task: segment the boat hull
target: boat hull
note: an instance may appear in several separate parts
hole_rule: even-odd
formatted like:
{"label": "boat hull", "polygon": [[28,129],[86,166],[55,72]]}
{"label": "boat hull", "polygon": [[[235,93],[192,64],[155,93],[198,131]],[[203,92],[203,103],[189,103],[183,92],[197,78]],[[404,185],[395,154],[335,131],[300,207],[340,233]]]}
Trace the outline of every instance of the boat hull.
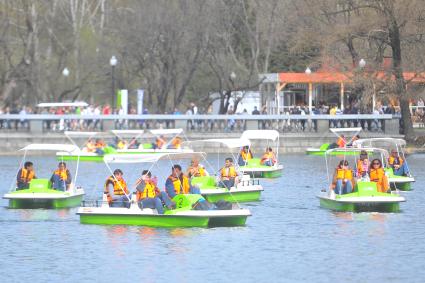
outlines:
{"label": "boat hull", "polygon": [[103,162],[103,155],[80,155],[82,156],[74,155],[57,155],[57,157],[56,157],[58,161],[78,161],[76,160],[87,162]]}
{"label": "boat hull", "polygon": [[247,223],[246,222],[248,216],[236,216],[232,217],[228,217],[224,218],[218,217],[211,217],[208,224],[209,227],[226,227],[243,226]]}
{"label": "boat hull", "polygon": [[257,190],[237,192],[228,192],[209,194],[201,191],[201,193],[204,198],[208,201],[212,203],[215,203],[221,200],[222,200],[234,203],[237,202],[246,202],[257,201],[260,199],[261,193],[262,190]]}
{"label": "boat hull", "polygon": [[345,202],[340,202],[336,200],[327,199],[323,198],[320,198],[320,206],[324,208],[330,209],[335,211],[350,212],[399,212],[400,210],[399,202],[378,203],[368,202],[361,203]]}
{"label": "boat hull", "polygon": [[16,209],[36,209],[40,208],[49,209],[58,209],[76,207],[80,205],[82,200],[83,194],[71,196],[64,198],[19,198],[9,199],[9,208]]}

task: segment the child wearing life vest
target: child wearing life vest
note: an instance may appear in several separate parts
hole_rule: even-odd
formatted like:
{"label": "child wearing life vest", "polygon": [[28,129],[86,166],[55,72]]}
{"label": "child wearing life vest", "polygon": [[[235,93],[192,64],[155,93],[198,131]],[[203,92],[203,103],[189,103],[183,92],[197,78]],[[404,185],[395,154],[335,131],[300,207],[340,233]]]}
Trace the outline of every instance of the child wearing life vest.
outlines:
{"label": "child wearing life vest", "polygon": [[336,168],[331,187],[331,189],[333,189],[336,194],[344,194],[351,193],[353,189],[354,185],[354,181],[353,177],[352,172],[348,165],[349,165],[347,160],[341,160],[339,163],[338,167]]}
{"label": "child wearing life vest", "polygon": [[356,168],[357,178],[364,178],[368,177],[368,173],[370,168],[370,161],[369,161],[367,152],[362,150],[360,153],[360,157],[358,161],[357,159]]}
{"label": "child wearing life vest", "polygon": [[381,160],[377,159],[374,159],[371,163],[371,168],[369,174],[370,178],[370,182],[371,181],[376,183],[378,192],[386,192],[389,190],[389,186],[388,179],[382,166]]}
{"label": "child wearing life vest", "polygon": [[401,176],[408,176],[410,175],[406,162],[399,156],[398,151],[393,149],[391,152],[391,156],[388,159],[388,164],[393,170],[394,175]]}
{"label": "child wearing life vest", "polygon": [[266,150],[266,151],[262,157],[260,162],[261,162],[262,165],[269,166],[273,166],[276,164],[277,160],[272,148],[270,147],[269,146]]}
{"label": "child wearing life vest", "polygon": [[163,201],[167,207],[171,209],[176,206],[174,205],[169,197],[166,192],[160,191],[156,184],[155,180],[151,178],[151,172],[147,170],[143,170],[142,175],[143,176],[136,181],[136,187],[137,193],[136,191],[137,200],[142,209],[145,208],[149,208],[156,209],[159,215],[164,213]]}
{"label": "child wearing life vest", "polygon": [[69,171],[66,167],[66,163],[64,162],[59,162],[58,167],[58,169],[54,171],[50,180],[52,184],[53,189],[58,190],[64,191],[68,188],[71,183],[72,179],[71,175]]}
{"label": "child wearing life vest", "polygon": [[26,163],[25,161],[24,167],[19,170],[17,176],[17,190],[23,189],[27,189],[29,188],[29,184],[32,179],[36,179],[35,173],[33,167],[33,163],[29,161],[27,161]]}
{"label": "child wearing life vest", "polygon": [[248,165],[249,159],[250,161],[253,157],[253,155],[249,147],[250,146],[244,146],[241,150],[239,154],[238,161],[238,165],[240,166],[244,166]]}

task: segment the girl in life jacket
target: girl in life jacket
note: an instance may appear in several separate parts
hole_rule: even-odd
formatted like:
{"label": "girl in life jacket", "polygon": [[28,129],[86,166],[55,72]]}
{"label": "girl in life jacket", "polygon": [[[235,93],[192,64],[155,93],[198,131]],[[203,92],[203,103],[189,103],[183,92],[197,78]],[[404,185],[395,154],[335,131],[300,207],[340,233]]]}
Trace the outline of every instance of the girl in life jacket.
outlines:
{"label": "girl in life jacket", "polygon": [[19,170],[17,176],[17,190],[24,189],[28,189],[29,187],[29,183],[30,183],[32,179],[36,179],[35,173],[33,169],[33,163],[28,161],[26,163],[25,161],[24,167]]}
{"label": "girl in life jacket", "polygon": [[389,185],[387,177],[384,170],[382,166],[381,160],[377,159],[374,159],[371,163],[371,168],[369,173],[370,179],[371,182],[375,182],[376,183],[378,192],[387,192],[389,189]]}
{"label": "girl in life jacket", "polygon": [[368,158],[368,155],[366,151],[361,151],[360,153],[360,157],[356,164],[356,169],[357,177],[360,178],[367,178],[369,177],[368,174],[370,167],[370,162]]}
{"label": "girl in life jacket", "polygon": [[349,164],[347,160],[341,160],[335,171],[333,179],[331,186],[331,189],[335,191],[336,194],[344,194],[351,193],[353,189],[354,185],[354,180],[353,176],[352,171],[349,167]]}
{"label": "girl in life jacket", "polygon": [[273,166],[276,164],[277,160],[272,148],[270,147],[268,147],[265,152],[261,159],[261,164],[264,165],[269,166]]}

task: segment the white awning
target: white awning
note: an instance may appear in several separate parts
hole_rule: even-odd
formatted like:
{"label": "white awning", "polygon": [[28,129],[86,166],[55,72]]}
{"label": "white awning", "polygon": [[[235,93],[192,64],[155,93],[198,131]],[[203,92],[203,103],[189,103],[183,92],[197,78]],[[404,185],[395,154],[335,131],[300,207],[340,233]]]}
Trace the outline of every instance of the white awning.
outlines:
{"label": "white awning", "polygon": [[70,152],[79,151],[79,149],[77,146],[70,144],[31,144],[19,150],[24,151],[53,151],[57,152],[61,151]]}
{"label": "white awning", "polygon": [[140,135],[144,133],[144,130],[111,130],[112,133],[118,136],[119,135]]}
{"label": "white awning", "polygon": [[406,146],[406,141],[402,139],[390,138],[371,138],[369,139],[360,139],[353,142],[353,146],[363,147],[367,146],[372,147],[375,145],[382,144],[387,144],[395,146]]}
{"label": "white awning", "polygon": [[275,130],[247,130],[243,132],[241,138],[243,139],[247,139],[251,140],[254,139],[267,140],[271,140],[276,141],[279,137],[279,132],[278,132]]}
{"label": "white awning", "polygon": [[383,154],[384,156],[388,156],[388,151],[384,149],[380,148],[375,148],[371,147],[365,148],[356,148],[350,147],[348,148],[336,148],[330,149],[325,152],[326,155],[328,155],[332,153],[340,152],[343,153],[348,151],[349,152],[359,152],[359,155],[361,151],[373,152],[377,152]]}
{"label": "white awning", "polygon": [[229,148],[240,148],[246,146],[250,146],[251,144],[251,142],[247,139],[237,138],[233,138],[235,139],[210,139],[193,141],[189,142],[191,143],[215,143],[222,144],[228,147]]}
{"label": "white awning", "polygon": [[355,127],[351,128],[330,128],[329,130],[335,133],[353,132],[359,132],[363,129],[360,127]]}
{"label": "white awning", "polygon": [[183,130],[182,128],[178,128],[176,129],[160,129],[150,130],[151,133],[157,136],[162,135],[175,135],[180,134],[184,131]]}
{"label": "white awning", "polygon": [[85,102],[59,102],[57,103],[40,103],[36,106],[39,107],[86,107],[89,105]]}
{"label": "white awning", "polygon": [[205,153],[201,152],[188,152],[184,153],[163,153],[141,154],[109,154],[104,156],[104,162],[109,163],[154,163],[160,160],[172,160],[191,159],[195,158],[200,159],[205,159]]}
{"label": "white awning", "polygon": [[91,132],[75,131],[65,131],[64,134],[68,137],[91,137],[96,135],[100,133],[98,132]]}

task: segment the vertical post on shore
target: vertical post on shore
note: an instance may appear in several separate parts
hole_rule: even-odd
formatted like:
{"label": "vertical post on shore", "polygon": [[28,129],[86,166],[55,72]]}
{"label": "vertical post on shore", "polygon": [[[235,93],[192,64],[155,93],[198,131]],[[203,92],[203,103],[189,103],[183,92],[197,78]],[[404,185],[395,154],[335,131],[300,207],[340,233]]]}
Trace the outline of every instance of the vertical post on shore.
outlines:
{"label": "vertical post on shore", "polygon": [[308,106],[309,112],[311,115],[312,111],[312,104],[313,88],[313,84],[310,82],[308,85]]}
{"label": "vertical post on shore", "polygon": [[340,84],[340,103],[341,111],[345,110],[344,109],[344,84],[342,81]]}
{"label": "vertical post on shore", "polygon": [[376,88],[375,84],[373,84],[373,88],[372,101],[372,113],[374,112],[376,105]]}

